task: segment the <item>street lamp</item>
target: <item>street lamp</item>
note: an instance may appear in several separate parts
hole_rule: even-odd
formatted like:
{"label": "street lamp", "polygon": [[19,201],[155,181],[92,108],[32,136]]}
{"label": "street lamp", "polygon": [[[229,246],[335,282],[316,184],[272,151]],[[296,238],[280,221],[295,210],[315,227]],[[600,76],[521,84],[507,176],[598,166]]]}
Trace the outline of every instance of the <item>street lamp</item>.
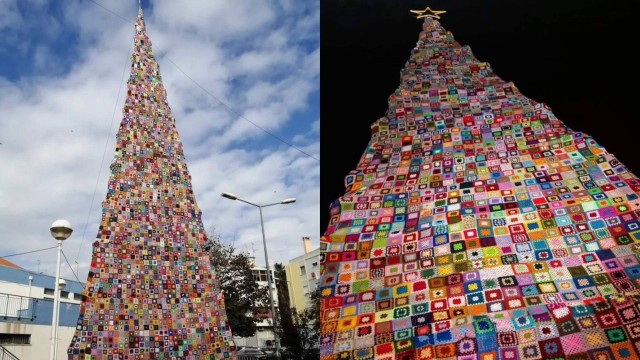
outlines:
{"label": "street lamp", "polygon": [[73,231],[70,222],[66,220],[57,220],[51,225],[50,230],[51,234],[57,241],[57,250],[56,279],[54,285],[54,306],[52,320],[52,331],[50,349],[50,360],[54,360],[58,357],[56,353],[57,347],[57,341],[58,323],[59,309],[60,285],[64,289],[65,282],[60,280],[60,267],[62,248],[62,241],[67,240]]}
{"label": "street lamp", "polygon": [[272,283],[268,258],[266,240],[263,220],[262,209],[265,207],[283,204],[290,204],[296,202],[296,198],[288,198],[276,203],[274,203],[263,205],[259,205],[242,199],[233,194],[224,192],[220,195],[223,197],[232,200],[237,200],[259,208],[261,226],[264,250],[266,267],[267,269],[267,274],[269,297],[272,315],[272,321],[276,356],[280,358],[280,348],[278,336],[275,327],[275,318],[276,314],[273,296]]}

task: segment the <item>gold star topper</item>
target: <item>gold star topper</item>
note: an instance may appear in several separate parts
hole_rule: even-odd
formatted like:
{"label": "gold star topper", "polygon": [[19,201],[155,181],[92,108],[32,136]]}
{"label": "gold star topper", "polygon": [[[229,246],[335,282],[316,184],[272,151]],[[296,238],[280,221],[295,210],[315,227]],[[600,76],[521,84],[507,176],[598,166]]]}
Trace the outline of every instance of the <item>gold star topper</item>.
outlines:
{"label": "gold star topper", "polygon": [[410,12],[417,14],[417,19],[426,18],[424,17],[429,17],[437,19],[440,19],[440,14],[446,13],[446,11],[441,11],[433,10],[429,7],[427,7],[423,10],[410,10]]}

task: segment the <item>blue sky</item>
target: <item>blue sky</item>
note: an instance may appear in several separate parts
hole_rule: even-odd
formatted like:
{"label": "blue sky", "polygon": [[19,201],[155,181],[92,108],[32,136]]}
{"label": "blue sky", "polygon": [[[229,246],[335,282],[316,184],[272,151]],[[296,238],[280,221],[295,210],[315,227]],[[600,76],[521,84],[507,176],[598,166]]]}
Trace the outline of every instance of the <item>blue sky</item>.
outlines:
{"label": "blue sky", "polygon": [[[264,208],[265,229],[271,261],[284,263],[303,253],[302,237],[309,236],[317,247],[320,232],[319,178],[320,168],[319,139],[319,1],[258,0],[226,1],[142,1],[145,21],[183,145],[197,203],[201,209],[205,228],[244,250],[254,252],[259,266],[264,264],[259,213],[255,207],[221,198],[220,193],[229,192],[254,203],[267,204],[295,196],[297,203]],[[47,229],[59,217],[71,221],[75,232],[63,245],[65,256],[82,281],[86,280],[92,243],[95,239],[115,148],[115,134],[121,121],[138,1],[86,1],[0,0],[0,167],[0,257],[56,246]],[[28,269],[49,274],[55,272],[55,249],[6,258]],[[74,279],[71,269],[63,259],[62,276]]]}

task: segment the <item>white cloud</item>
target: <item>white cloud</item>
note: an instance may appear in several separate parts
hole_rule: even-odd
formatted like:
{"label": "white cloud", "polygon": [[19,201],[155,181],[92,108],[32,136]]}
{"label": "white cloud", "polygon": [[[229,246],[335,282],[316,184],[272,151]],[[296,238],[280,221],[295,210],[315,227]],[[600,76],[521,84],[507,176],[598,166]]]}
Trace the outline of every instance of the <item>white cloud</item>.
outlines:
{"label": "white cloud", "polygon": [[227,2],[223,1],[174,1],[156,2],[152,20],[158,24],[158,28],[194,35],[216,41],[235,41],[239,39],[247,40],[252,34],[259,34],[267,30],[269,25],[277,19],[276,11],[273,1],[253,0]]}
{"label": "white cloud", "polygon": [[18,12],[17,0],[0,0],[0,30],[8,28],[15,27],[19,26],[22,22],[22,17],[19,11]]}
{"label": "white cloud", "polygon": [[[319,162],[290,147],[235,114],[239,114],[288,142],[301,143],[300,149],[319,159],[319,115],[301,116],[299,110],[308,109],[312,94],[317,94],[319,74],[318,39],[312,33],[318,31],[318,4],[308,3],[304,15],[300,13],[302,6],[279,1],[195,1],[153,2],[154,9],[145,9],[145,20],[183,146],[196,198],[207,230],[214,228],[228,240],[235,238],[239,248],[249,249],[254,243],[258,264],[263,263],[259,211],[252,206],[222,198],[220,192],[231,192],[251,202],[265,204],[291,197],[299,199],[294,204],[272,206],[263,209],[270,259],[283,263],[303,253],[302,236],[309,236],[319,242]],[[16,54],[34,66],[35,72],[20,74],[18,81],[0,77],[0,190],[0,256],[55,246],[48,232],[49,225],[58,218],[67,218],[74,227],[74,235],[62,245],[72,267],[78,267],[80,280],[85,280],[101,215],[101,202],[106,194],[110,163],[114,154],[116,133],[121,119],[130,62],[134,25],[92,3],[73,1],[62,7],[63,15],[50,21],[60,25],[59,34],[70,32],[68,50],[41,43],[33,53]],[[53,274],[55,261],[54,249],[7,259],[27,268]],[[103,6],[133,22],[138,10],[128,2],[104,2]],[[28,21],[17,12],[0,12],[0,25]],[[60,61],[69,61],[67,71],[51,70]],[[15,8],[15,2],[0,0],[0,10]],[[65,277],[74,278],[67,265],[61,269]],[[27,32],[20,32],[23,42],[33,41]],[[292,133],[289,124],[295,123],[299,133]]]}

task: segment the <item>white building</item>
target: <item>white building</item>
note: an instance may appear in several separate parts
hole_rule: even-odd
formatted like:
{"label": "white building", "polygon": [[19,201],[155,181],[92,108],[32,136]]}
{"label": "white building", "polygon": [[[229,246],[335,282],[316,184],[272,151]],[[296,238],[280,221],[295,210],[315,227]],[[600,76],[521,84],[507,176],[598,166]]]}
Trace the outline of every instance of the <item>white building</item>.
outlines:
{"label": "white building", "polygon": [[[260,347],[274,346],[274,334],[272,322],[271,311],[269,313],[261,317],[261,321],[256,324],[256,332],[254,336],[250,337],[234,337],[234,341],[237,346]],[[258,285],[265,288],[268,286],[267,271],[266,267],[254,266],[252,268],[253,276]],[[274,306],[278,312],[278,294],[274,281],[272,287]],[[275,279],[273,269],[272,267],[271,272],[272,279]],[[266,306],[270,308],[270,304],[265,304]]]}
{"label": "white building", "polygon": [[[36,273],[24,269],[10,262],[0,258],[0,359],[14,359],[6,353],[13,354],[15,358],[22,360],[32,360],[47,359],[50,355],[52,330],[53,300],[55,277]],[[65,279],[66,285],[61,294],[59,317],[57,359],[66,359],[68,346],[72,340],[79,315],[84,284],[73,280]]]}

